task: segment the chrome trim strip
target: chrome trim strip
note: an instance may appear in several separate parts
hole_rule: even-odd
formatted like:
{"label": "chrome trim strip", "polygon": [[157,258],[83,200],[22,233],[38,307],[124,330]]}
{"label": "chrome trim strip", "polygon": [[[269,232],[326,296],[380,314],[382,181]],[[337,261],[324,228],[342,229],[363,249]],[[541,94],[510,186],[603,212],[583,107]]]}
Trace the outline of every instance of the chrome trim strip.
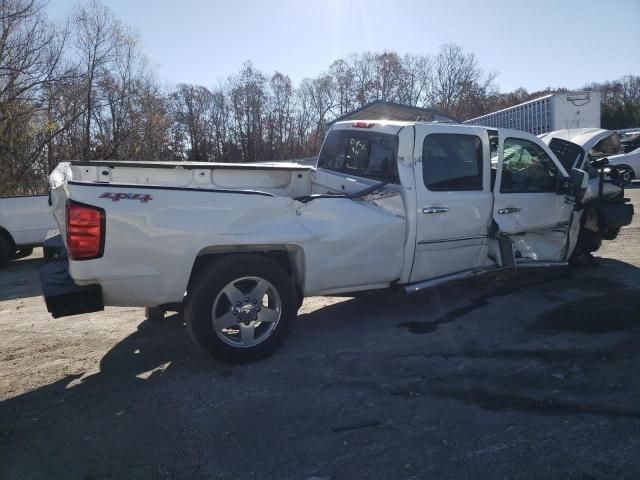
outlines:
{"label": "chrome trim strip", "polygon": [[561,267],[565,267],[570,264],[567,262],[545,262],[531,261],[517,262],[516,260],[516,268],[540,268]]}
{"label": "chrome trim strip", "polygon": [[418,242],[418,245],[432,244],[459,241],[478,239],[484,239],[488,238],[488,235],[479,235],[477,236],[473,236],[453,238],[427,241],[422,241]]}
{"label": "chrome trim strip", "polygon": [[454,281],[481,275],[489,272],[503,270],[507,270],[507,267],[503,267],[495,266],[496,267],[477,268],[479,269],[468,270],[452,274],[443,276],[428,280],[407,285],[402,288],[408,294],[416,293],[422,290],[434,287]]}

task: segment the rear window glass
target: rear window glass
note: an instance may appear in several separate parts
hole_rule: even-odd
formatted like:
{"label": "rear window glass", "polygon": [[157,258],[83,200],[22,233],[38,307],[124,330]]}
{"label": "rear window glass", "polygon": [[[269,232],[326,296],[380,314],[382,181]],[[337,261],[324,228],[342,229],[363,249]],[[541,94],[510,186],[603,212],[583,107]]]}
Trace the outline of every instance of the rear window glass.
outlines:
{"label": "rear window glass", "polygon": [[327,135],[319,156],[318,167],[338,172],[369,178],[394,181],[398,178],[396,161],[397,137],[393,135],[370,132],[362,132],[355,130],[334,130]]}

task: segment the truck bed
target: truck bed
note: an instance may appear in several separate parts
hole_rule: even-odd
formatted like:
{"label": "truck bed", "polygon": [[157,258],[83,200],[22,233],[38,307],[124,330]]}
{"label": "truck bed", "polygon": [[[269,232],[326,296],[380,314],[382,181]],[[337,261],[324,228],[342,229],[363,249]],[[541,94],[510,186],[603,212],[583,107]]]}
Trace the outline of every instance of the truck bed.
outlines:
{"label": "truck bed", "polygon": [[[68,270],[77,286],[100,284],[105,305],[126,306],[154,306],[182,301],[195,260],[200,256],[237,250],[284,251],[299,259],[300,275],[304,275],[303,293],[309,295],[383,287],[398,279],[404,264],[406,233],[405,209],[400,186],[387,185],[379,195],[371,195],[354,200],[342,195],[322,195],[308,202],[310,194],[333,192],[356,193],[379,182],[300,165],[101,162],[73,162],[60,164],[50,178],[53,209],[63,237],[66,233],[66,205],[68,201],[104,209],[105,227],[104,252],[100,257],[86,261],[70,261]],[[295,201],[300,197],[307,197],[306,201]]]}
{"label": "truck bed", "polygon": [[[314,167],[288,163],[252,164],[239,164],[188,162],[131,162],[109,161],[73,161],[57,167],[57,176],[60,183],[64,180],[72,182],[107,183],[122,185],[154,186],[181,189],[229,190],[263,192],[278,196],[294,198],[312,193],[310,174]],[[52,187],[58,186],[54,183]]]}

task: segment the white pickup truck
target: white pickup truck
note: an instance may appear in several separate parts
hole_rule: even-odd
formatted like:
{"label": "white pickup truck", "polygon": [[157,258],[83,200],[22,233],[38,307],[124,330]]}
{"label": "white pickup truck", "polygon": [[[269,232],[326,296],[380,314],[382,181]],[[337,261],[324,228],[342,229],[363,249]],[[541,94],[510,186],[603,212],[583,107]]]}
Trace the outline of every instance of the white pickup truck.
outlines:
{"label": "white pickup truck", "polygon": [[[613,232],[630,222],[634,210],[623,196],[623,188],[613,180],[572,167],[584,167],[584,151],[572,143],[557,139],[549,147],[536,137],[520,131],[432,123],[359,121],[337,123],[329,130],[315,167],[284,164],[133,163],[102,161],[61,163],[50,178],[53,209],[62,235],[47,241],[41,277],[48,308],[54,317],[99,310],[105,305],[150,307],[167,310],[182,310],[193,341],[216,358],[231,361],[255,360],[274,351],[288,334],[303,298],[394,288],[412,292],[494,269],[566,265],[574,252],[594,250],[602,239],[598,232]],[[581,246],[581,238],[588,229],[588,241]]]}
{"label": "white pickup truck", "polygon": [[4,266],[13,258],[19,258],[30,255],[34,247],[42,245],[49,230],[57,227],[48,203],[48,196],[36,196],[0,197],[0,268]]}

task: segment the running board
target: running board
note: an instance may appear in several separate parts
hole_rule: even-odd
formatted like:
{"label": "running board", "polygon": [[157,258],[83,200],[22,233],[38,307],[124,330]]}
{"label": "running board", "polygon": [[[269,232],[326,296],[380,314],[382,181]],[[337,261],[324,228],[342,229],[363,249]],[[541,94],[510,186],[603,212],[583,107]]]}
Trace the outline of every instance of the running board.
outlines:
{"label": "running board", "polygon": [[507,267],[501,267],[497,266],[495,267],[491,267],[474,269],[443,276],[428,280],[407,285],[402,288],[406,294],[412,294],[420,291],[438,286],[455,281],[482,275],[491,272],[510,269]]}

